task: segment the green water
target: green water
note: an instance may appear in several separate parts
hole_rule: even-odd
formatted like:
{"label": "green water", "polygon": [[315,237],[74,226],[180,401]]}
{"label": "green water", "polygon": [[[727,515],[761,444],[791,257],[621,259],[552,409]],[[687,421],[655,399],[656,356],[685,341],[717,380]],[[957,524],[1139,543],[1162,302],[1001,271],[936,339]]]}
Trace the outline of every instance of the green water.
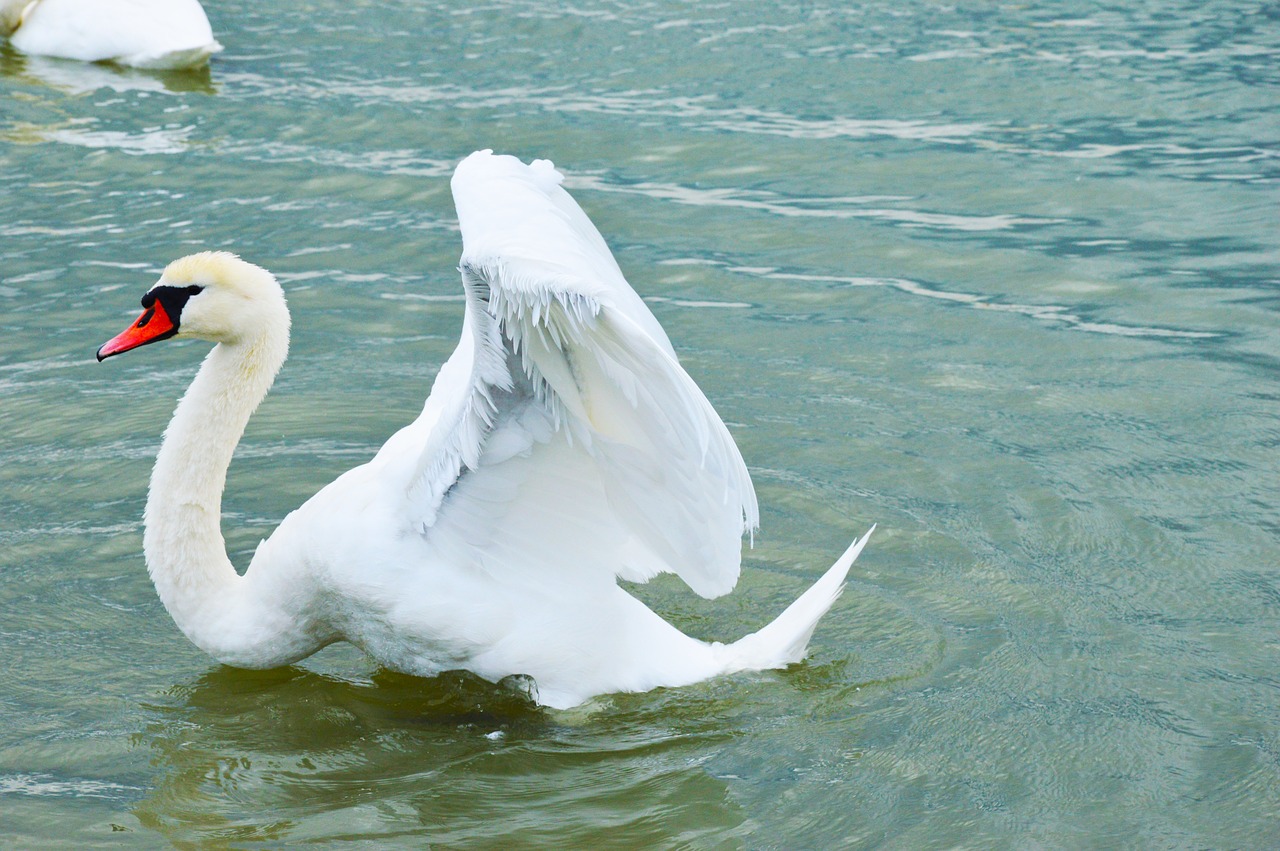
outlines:
{"label": "green water", "polygon": [[[699,848],[1264,848],[1280,837],[1280,332],[1280,17],[1273,2],[1018,5],[583,3],[561,12],[539,3],[208,3],[209,17],[226,48],[207,75],[154,75],[0,54],[0,838],[4,847]],[[229,551],[240,566],[281,517],[411,419],[460,331],[459,240],[446,178],[457,159],[479,147],[554,160],[737,438],[758,485],[763,523],[735,594],[709,604],[662,580],[637,592],[687,632],[731,640],[770,619],[873,521],[880,528],[801,666],[550,712],[461,674],[423,681],[385,674],[351,648],[333,647],[294,669],[251,673],[217,667],[181,637],[154,596],[141,558],[141,508],[157,440],[204,347],[169,343],[96,365],[94,349],[123,326],[166,261],[199,248],[231,248],[280,275],[294,312],[294,353],[236,455],[224,507]]]}

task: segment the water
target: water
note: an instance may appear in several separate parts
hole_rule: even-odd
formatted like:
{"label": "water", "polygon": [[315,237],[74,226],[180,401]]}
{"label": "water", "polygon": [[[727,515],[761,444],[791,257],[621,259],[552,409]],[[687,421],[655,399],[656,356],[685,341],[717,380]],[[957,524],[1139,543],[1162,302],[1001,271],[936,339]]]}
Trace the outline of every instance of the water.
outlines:
{"label": "water", "polygon": [[[1205,2],[1028,5],[583,3],[562,11],[515,1],[465,7],[415,2],[260,4],[208,3],[224,52],[207,75],[138,73],[0,54],[0,837],[12,847],[496,847],[1266,847],[1280,834],[1280,597],[1278,256],[1280,19],[1274,4]],[[204,347],[173,343],[97,365],[91,353],[133,316],[138,298],[169,259],[201,247],[231,248],[279,273],[295,315],[294,353],[238,452],[225,501],[228,548],[239,565],[281,517],[411,418],[459,331],[458,237],[446,179],[455,161],[481,146],[555,161],[738,439],[758,486],[764,521],[735,595],[708,604],[661,580],[638,592],[686,631],[731,640],[769,619],[872,521],[881,526],[802,666],[549,713],[462,674],[422,682],[387,674],[341,646],[283,672],[220,669],[182,639],[155,598],[141,559],[140,513],[158,436]]]}

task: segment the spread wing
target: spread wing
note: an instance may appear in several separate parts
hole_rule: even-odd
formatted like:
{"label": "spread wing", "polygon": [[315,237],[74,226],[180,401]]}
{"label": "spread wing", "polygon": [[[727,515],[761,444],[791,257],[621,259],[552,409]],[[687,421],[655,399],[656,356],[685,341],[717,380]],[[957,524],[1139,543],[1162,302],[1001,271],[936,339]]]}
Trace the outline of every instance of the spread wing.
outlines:
{"label": "spread wing", "polygon": [[398,458],[416,451],[408,482],[407,523],[449,560],[505,576],[571,576],[574,582],[646,580],[659,572],[674,572],[701,596],[717,596],[733,588],[739,573],[741,536],[759,522],[756,498],[745,464],[724,423],[680,364],[656,319],[627,283],[597,230],[560,184],[561,177],[547,160],[529,163],[483,151],[459,164],[452,183],[464,244],[460,266],[466,298],[463,338],[439,375],[420,420],[393,438]]}

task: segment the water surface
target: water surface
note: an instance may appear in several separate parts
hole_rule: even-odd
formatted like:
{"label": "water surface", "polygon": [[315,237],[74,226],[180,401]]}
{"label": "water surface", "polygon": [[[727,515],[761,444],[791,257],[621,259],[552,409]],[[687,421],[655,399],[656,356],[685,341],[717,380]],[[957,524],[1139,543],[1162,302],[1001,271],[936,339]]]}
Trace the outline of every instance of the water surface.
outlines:
{"label": "water surface", "polygon": [[[0,54],[0,840],[17,847],[295,846],[416,847],[1261,847],[1274,843],[1280,806],[1280,512],[1277,507],[1280,26],[1274,5],[1229,2],[955,7],[933,4],[588,4],[246,3],[208,3],[223,52],[207,74],[150,74]],[[200,248],[231,248],[280,275],[295,317],[292,357],[238,450],[224,506],[229,551],[240,566],[286,513],[412,418],[460,330],[459,240],[447,182],[454,162],[479,147],[554,160],[739,441],[760,493],[763,522],[735,595],[708,603],[663,580],[637,592],[686,632],[729,641],[770,619],[872,521],[880,528],[801,666],[551,712],[462,674],[424,681],[386,674],[350,648],[335,647],[292,669],[252,673],[219,668],[183,640],[154,596],[139,552],[145,484],[161,431],[204,347],[171,343],[97,365],[92,352],[134,315],[136,301],[169,259]]]}

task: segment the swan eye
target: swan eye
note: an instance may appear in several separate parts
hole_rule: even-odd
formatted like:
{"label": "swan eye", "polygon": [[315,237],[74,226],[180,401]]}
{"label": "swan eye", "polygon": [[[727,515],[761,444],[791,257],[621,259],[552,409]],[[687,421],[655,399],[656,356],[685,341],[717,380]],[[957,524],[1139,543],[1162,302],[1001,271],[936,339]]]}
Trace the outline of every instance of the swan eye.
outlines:
{"label": "swan eye", "polygon": [[184,287],[166,286],[154,287],[141,298],[141,305],[145,308],[150,308],[160,298],[164,296],[179,296],[182,302],[203,291],[205,287],[198,285],[191,285]]}
{"label": "swan eye", "polygon": [[189,299],[203,291],[204,287],[197,285],[191,285],[183,287],[165,285],[155,287],[144,295],[141,299],[141,304],[144,309],[151,310],[158,301],[163,305],[170,316],[177,317]]}

